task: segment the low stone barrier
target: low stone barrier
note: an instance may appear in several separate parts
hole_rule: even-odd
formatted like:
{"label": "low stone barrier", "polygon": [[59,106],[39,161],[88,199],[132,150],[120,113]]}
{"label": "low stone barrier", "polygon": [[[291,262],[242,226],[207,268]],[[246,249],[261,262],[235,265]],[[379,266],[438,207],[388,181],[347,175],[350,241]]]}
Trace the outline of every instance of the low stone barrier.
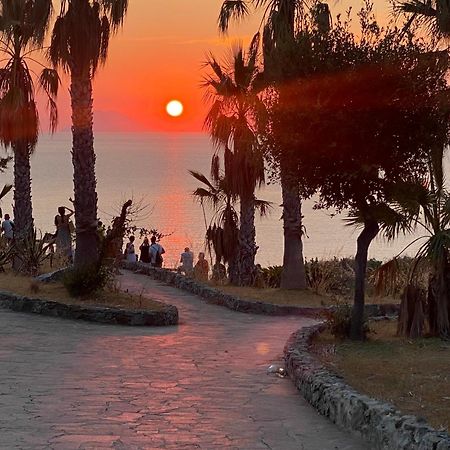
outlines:
{"label": "low stone barrier", "polygon": [[[315,318],[330,310],[330,307],[305,307],[299,306],[279,305],[255,301],[246,300],[223,292],[217,289],[189,278],[174,271],[166,269],[155,268],[139,262],[129,262],[125,261],[121,264],[124,269],[131,270],[143,274],[199,296],[209,303],[220,305],[239,312],[279,316],[286,315],[298,315]],[[366,306],[366,313],[370,316],[388,316],[398,313],[398,305],[394,304],[390,304],[380,305],[372,304]]]}
{"label": "low stone barrier", "polygon": [[371,449],[388,450],[450,450],[450,437],[447,433],[438,431],[430,427],[424,419],[409,415],[404,415],[391,405],[360,394],[344,382],[341,378],[325,369],[309,351],[309,347],[312,337],[323,329],[324,325],[318,325],[301,329],[292,335],[285,346],[284,353],[287,372],[294,382],[296,387],[311,404],[323,415],[327,417],[338,426],[364,439],[369,443]]}
{"label": "low stone barrier", "polygon": [[8,292],[0,291],[0,307],[7,308],[15,311],[39,314],[67,319],[74,319],[109,324],[114,324],[136,326],[165,326],[178,324],[178,311],[176,307],[172,305],[164,305],[161,310],[156,311],[134,310],[129,310],[121,308],[94,306],[89,306],[71,305],[54,301],[32,298],[21,296]]}

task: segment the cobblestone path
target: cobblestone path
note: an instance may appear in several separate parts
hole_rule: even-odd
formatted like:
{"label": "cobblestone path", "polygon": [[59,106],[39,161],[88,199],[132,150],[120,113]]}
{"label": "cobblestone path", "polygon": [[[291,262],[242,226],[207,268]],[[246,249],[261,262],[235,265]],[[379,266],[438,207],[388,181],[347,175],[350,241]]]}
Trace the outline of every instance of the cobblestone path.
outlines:
{"label": "cobblestone path", "polygon": [[295,317],[269,317],[237,313],[221,307],[206,304],[196,297],[156,282],[145,276],[127,273],[120,278],[123,288],[176,305],[180,314],[180,325],[176,327],[156,328],[140,328],[100,325],[22,314],[0,309],[0,449],[199,449],[362,450],[369,447],[351,437],[317,414],[297,393],[291,381],[266,374],[268,364],[280,360],[283,347],[290,333],[311,321]]}

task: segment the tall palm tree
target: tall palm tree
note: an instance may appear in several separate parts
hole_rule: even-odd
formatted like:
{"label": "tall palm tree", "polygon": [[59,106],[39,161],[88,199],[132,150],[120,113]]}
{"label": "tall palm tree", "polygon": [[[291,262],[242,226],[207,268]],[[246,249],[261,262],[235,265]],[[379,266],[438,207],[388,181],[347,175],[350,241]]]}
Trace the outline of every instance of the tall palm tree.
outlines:
{"label": "tall palm tree", "polygon": [[110,36],[118,30],[122,24],[128,7],[128,0],[62,0],[61,10],[54,26],[49,54],[54,65],[62,67],[71,77],[70,89],[72,113],[72,158],[74,169],[74,200],[76,227],[76,250],[74,263],[76,267],[96,264],[99,256],[97,237],[97,203],[93,122],[92,80],[99,66],[106,62]]}
{"label": "tall palm tree", "polygon": [[[45,34],[48,27],[52,9],[52,0],[0,0],[0,7],[0,50],[6,55],[5,64],[0,70],[0,141],[6,146],[12,148],[14,155],[14,213],[16,236],[25,235],[33,226],[31,187],[30,156],[36,145],[39,132],[39,118],[35,94],[37,86],[42,89],[48,100],[51,130],[56,129],[57,119],[56,97],[60,78],[55,70],[44,66],[33,58],[33,53],[42,51]],[[30,68],[30,64],[41,67],[40,75],[34,77],[35,71]]]}
{"label": "tall palm tree", "polygon": [[[231,20],[239,20],[250,13],[250,8],[264,8],[263,52],[264,56],[264,76],[266,83],[276,84],[285,81],[279,77],[276,63],[273,57],[278,48],[294,38],[296,30],[301,23],[307,9],[304,0],[224,0],[220,12],[218,21],[219,29],[225,33]],[[295,168],[282,162],[284,158],[280,160],[280,173],[283,203],[283,213],[284,243],[283,270],[281,280],[281,287],[287,289],[303,289],[307,288],[303,254],[301,201]],[[329,27],[329,11],[327,5],[319,2],[318,7],[314,11],[314,16],[322,31],[327,31]]]}
{"label": "tall palm tree", "polygon": [[258,88],[259,72],[257,64],[257,58],[259,43],[259,34],[255,34],[247,53],[239,46],[235,49],[231,63],[228,67],[221,66],[217,60],[211,56],[207,63],[213,73],[205,79],[205,86],[212,103],[204,123],[216,147],[224,151],[225,169],[225,175],[232,193],[239,197],[240,205],[239,249],[239,276],[238,285],[250,285],[253,279],[255,263],[255,256],[257,251],[255,225],[255,189],[264,182],[264,159],[258,140],[258,129],[266,114],[263,102],[258,96]]}

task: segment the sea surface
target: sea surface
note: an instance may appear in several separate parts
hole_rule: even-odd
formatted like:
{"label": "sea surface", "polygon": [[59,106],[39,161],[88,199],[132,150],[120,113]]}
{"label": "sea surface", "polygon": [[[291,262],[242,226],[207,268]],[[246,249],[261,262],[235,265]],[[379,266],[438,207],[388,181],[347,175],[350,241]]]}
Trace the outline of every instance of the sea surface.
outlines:
{"label": "sea surface", "polygon": [[[135,225],[158,230],[170,235],[161,241],[166,250],[165,266],[175,266],[184,247],[188,246],[196,253],[205,249],[205,223],[202,210],[191,194],[199,184],[187,171],[191,169],[208,174],[213,150],[207,135],[199,133],[96,133],[95,140],[99,217],[107,226],[125,200],[131,198],[147,208],[135,218]],[[43,232],[54,231],[54,219],[58,206],[70,205],[68,200],[73,194],[73,174],[71,158],[71,133],[58,133],[52,136],[42,135],[31,159],[33,206],[36,226]],[[303,210],[307,236],[304,241],[304,253],[306,258],[327,258],[355,255],[358,230],[344,225],[345,214],[332,217],[332,212],[313,210],[314,200],[304,201]],[[259,247],[256,261],[264,266],[281,264],[283,252],[283,234],[281,216],[281,193],[279,185],[273,184],[264,187],[257,193],[257,197],[273,202],[273,208],[269,217],[257,220],[257,243]],[[370,247],[370,257],[385,260],[400,252],[414,237],[409,236],[390,243],[379,237]],[[4,212],[12,212],[12,191],[3,201]],[[12,180],[12,163],[11,168],[2,176],[5,183]],[[206,210],[208,222],[211,217],[211,211]]]}

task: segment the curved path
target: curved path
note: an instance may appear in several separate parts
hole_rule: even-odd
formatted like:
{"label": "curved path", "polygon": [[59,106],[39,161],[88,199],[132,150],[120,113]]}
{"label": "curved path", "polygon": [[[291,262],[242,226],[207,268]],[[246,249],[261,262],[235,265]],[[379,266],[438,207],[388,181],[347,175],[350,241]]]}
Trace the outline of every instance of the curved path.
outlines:
{"label": "curved path", "polygon": [[138,328],[111,326],[61,320],[0,310],[0,449],[175,449],[245,449],[364,450],[367,445],[351,437],[317,414],[299,395],[290,380],[266,374],[268,364],[280,360],[283,347],[290,333],[312,321],[295,317],[271,317],[241,314],[218,306],[206,304],[196,297],[161,284],[145,276],[126,273],[121,279],[122,288],[173,304],[179,308],[181,323],[178,327],[156,328]]}

